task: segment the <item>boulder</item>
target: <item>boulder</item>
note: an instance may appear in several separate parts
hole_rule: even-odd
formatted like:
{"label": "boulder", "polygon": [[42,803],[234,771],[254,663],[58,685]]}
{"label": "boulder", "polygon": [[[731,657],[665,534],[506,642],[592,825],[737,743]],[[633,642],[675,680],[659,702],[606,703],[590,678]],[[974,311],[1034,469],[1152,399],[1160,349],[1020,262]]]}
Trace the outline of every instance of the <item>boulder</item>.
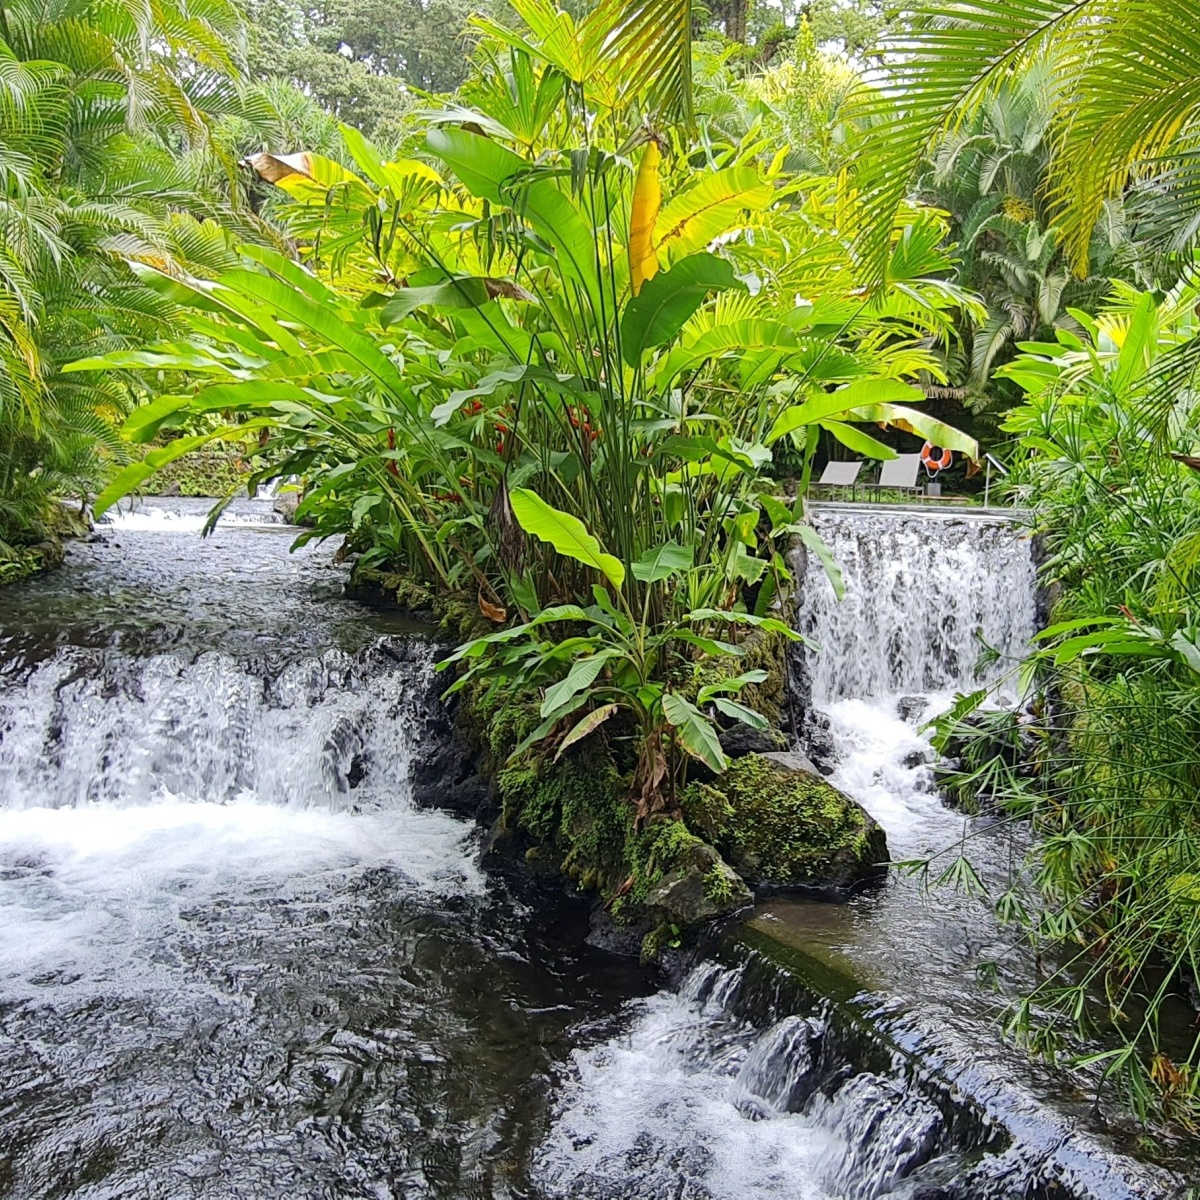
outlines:
{"label": "boulder", "polygon": [[753,753],[767,753],[784,749],[787,745],[787,738],[777,729],[758,730],[741,723],[734,723],[728,728],[718,729],[718,738],[723,751],[730,758],[738,758]]}
{"label": "boulder", "polygon": [[766,889],[798,889],[840,896],[885,873],[888,853],[884,831],[861,806],[827,782],[804,756],[793,751],[749,755],[735,761],[713,786],[700,785],[692,792],[689,819],[695,819],[731,866],[749,885]]}
{"label": "boulder", "polygon": [[750,903],[753,897],[746,885],[711,845],[697,839],[677,859],[672,869],[651,887],[642,904],[660,921],[683,929],[701,924],[728,914]]}
{"label": "boulder", "polygon": [[293,490],[288,490],[276,494],[272,499],[272,510],[281,516],[285,524],[294,524],[297,510],[301,500],[300,492]]}

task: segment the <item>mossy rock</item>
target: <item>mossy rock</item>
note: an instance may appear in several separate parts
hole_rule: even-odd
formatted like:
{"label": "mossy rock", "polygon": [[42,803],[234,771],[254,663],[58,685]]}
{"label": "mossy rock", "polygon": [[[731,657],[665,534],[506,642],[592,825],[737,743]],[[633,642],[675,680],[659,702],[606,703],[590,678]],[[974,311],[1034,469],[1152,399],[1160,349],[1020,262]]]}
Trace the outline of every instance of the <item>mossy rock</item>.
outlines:
{"label": "mossy rock", "polygon": [[794,888],[842,895],[883,872],[888,853],[884,832],[862,807],[819,776],[801,756],[786,753],[751,754],[735,761],[713,785],[692,785],[686,792],[684,811],[689,823],[712,841],[735,871],[753,886],[770,889]]}
{"label": "mossy rock", "polygon": [[513,751],[540,721],[540,696],[489,687],[481,682],[464,690],[461,717],[476,729],[475,742],[495,785],[502,813],[494,842],[522,853],[528,867],[541,875],[555,869],[582,890],[597,892],[614,923],[626,928],[674,930],[671,936],[742,907],[752,899],[746,886],[715,849],[699,837],[682,821],[660,814],[637,827],[628,774],[619,769],[604,739],[594,739],[554,762],[534,746],[513,757]]}
{"label": "mossy rock", "polygon": [[248,455],[232,455],[216,452],[199,451],[175,460],[159,469],[147,484],[153,494],[190,497],[219,498],[243,487],[252,469]]}
{"label": "mossy rock", "polygon": [[752,902],[752,894],[743,880],[724,860],[714,847],[700,839],[690,835],[690,841],[676,856],[669,869],[647,888],[642,903],[643,908],[663,924],[683,929],[712,921]]}
{"label": "mossy rock", "polygon": [[48,533],[43,540],[34,545],[12,547],[0,540],[0,586],[18,581],[42,571],[51,569],[61,564],[64,556],[63,543],[54,535]]}
{"label": "mossy rock", "polygon": [[415,614],[426,614],[432,618],[437,604],[433,591],[408,573],[365,565],[357,560],[352,567],[347,589],[349,595],[372,605],[394,607]]}

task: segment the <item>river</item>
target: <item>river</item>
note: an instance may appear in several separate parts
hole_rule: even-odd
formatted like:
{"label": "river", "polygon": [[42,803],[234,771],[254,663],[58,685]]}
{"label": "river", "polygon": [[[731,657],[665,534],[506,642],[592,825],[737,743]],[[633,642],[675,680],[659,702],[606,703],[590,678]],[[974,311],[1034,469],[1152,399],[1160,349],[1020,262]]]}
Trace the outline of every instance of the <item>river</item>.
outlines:
{"label": "river", "polygon": [[[994,1000],[972,979],[972,964],[998,934],[970,906],[930,899],[901,879],[844,907],[782,899],[760,906],[751,924],[855,971],[866,994],[885,1010],[892,1052],[857,1050],[827,1005],[797,1000],[757,956],[733,945],[698,963],[672,988],[635,964],[587,945],[586,911],[479,868],[479,831],[456,816],[413,806],[407,771],[435,651],[420,629],[343,598],[345,573],[325,546],[288,552],[292,537],[263,502],[239,501],[211,539],[199,539],[203,502],[155,501],[105,527],[98,542],[73,546],[64,569],[0,592],[0,1076],[0,1195],[24,1198],[488,1198],[632,1200],[952,1200],[1179,1195],[1171,1181],[1116,1154],[1117,1145],[1045,1071],[995,1047]],[[836,607],[810,577],[799,625],[823,646],[811,669],[814,702],[829,714],[835,780],[886,825],[894,856],[936,849],[963,824],[935,795],[920,714],[970,673],[975,633],[1016,654],[1033,629],[1029,550],[1008,527],[946,531],[948,595],[921,583],[922,544],[904,524],[863,537],[853,517],[832,511],[818,518],[848,570],[849,602]],[[930,1084],[911,1064],[922,1055],[964,1094]],[[1001,1128],[1001,1109],[1017,1113],[1016,1134]]]}

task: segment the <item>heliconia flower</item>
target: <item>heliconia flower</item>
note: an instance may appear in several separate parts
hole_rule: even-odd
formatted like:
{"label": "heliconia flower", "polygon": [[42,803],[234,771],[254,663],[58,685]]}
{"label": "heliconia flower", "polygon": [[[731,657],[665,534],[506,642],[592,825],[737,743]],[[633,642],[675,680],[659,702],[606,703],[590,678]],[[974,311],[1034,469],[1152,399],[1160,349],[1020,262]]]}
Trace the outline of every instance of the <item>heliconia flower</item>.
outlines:
{"label": "heliconia flower", "polygon": [[662,199],[659,171],[661,155],[657,142],[653,139],[648,142],[636,176],[632,199],[628,250],[633,294],[637,295],[645,281],[657,274],[659,266],[653,243],[655,225],[658,217]]}

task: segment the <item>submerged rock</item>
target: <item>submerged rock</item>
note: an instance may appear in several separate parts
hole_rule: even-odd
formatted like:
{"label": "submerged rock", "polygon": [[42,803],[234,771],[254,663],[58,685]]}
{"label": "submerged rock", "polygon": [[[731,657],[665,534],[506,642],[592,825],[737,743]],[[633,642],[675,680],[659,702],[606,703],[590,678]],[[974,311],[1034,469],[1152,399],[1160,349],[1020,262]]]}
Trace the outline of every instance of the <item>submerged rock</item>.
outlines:
{"label": "submerged rock", "polygon": [[736,872],[752,886],[764,888],[791,888],[842,894],[883,873],[888,854],[884,832],[862,807],[823,779],[805,756],[791,751],[749,755],[734,762],[713,785],[692,785],[685,810],[690,822],[713,842]]}

